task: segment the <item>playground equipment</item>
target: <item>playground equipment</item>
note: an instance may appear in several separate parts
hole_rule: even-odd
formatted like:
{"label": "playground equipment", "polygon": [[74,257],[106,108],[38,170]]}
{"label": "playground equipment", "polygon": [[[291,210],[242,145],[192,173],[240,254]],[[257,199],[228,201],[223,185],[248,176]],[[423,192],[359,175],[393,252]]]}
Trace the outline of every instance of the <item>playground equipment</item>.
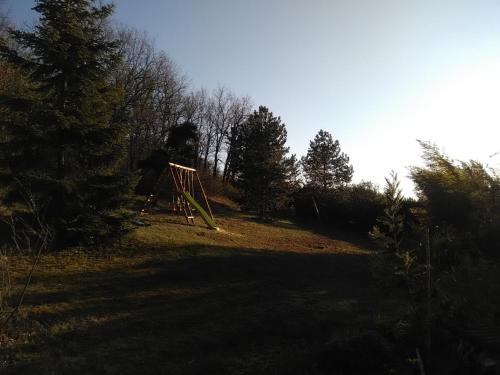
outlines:
{"label": "playground equipment", "polygon": [[[173,182],[175,189],[175,193],[172,198],[172,202],[173,210],[177,213],[182,212],[184,215],[188,224],[195,224],[193,211],[197,211],[208,227],[215,230],[219,229],[216,224],[206,195],[202,184],[196,169],[169,162],[169,167],[164,170],[156,182],[153,193],[148,198],[140,214],[145,214],[148,208],[156,202],[160,189],[167,184],[168,177],[170,176]],[[203,197],[208,213],[195,199],[195,184],[198,185]]]}

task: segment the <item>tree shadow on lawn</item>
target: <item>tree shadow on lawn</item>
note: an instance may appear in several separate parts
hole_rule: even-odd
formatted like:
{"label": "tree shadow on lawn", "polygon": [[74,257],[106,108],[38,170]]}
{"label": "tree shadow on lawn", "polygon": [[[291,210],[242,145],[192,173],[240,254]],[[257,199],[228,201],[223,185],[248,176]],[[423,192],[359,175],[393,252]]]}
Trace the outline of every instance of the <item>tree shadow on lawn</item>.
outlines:
{"label": "tree shadow on lawn", "polygon": [[361,248],[369,250],[377,247],[366,232],[356,231],[338,227],[337,228],[332,225],[320,222],[316,220],[306,220],[293,217],[288,218],[266,219],[260,219],[255,216],[252,217],[242,218],[242,220],[247,220],[253,222],[272,226],[278,228],[294,230],[298,228],[306,230],[319,235],[327,237],[331,239],[348,242]]}
{"label": "tree shadow on lawn", "polygon": [[[239,209],[235,209],[234,206],[219,200],[215,200],[209,196],[208,200],[212,211],[217,220],[217,216],[221,216],[230,218],[239,217],[243,214]],[[204,201],[202,205],[204,208]],[[233,204],[237,205],[236,203]]]}
{"label": "tree shadow on lawn", "polygon": [[[315,220],[305,220],[292,216],[294,215],[267,219],[261,219],[255,213],[238,211],[226,204],[209,199],[215,219],[215,223],[222,223],[226,220],[236,219],[290,230],[303,229],[319,235],[327,237],[334,240],[349,242],[356,246],[366,249],[375,249],[377,246],[370,238],[366,232],[354,231],[338,227]],[[152,224],[159,224],[164,223],[187,226],[192,226],[192,224],[186,222],[182,213],[176,213],[162,204],[157,207],[149,210],[147,214],[139,217],[139,220]],[[199,214],[195,212],[195,225],[201,228],[206,228],[204,223]]]}
{"label": "tree shadow on lawn", "polygon": [[[367,257],[347,254],[308,254],[272,253],[251,249],[235,249],[196,245],[196,250],[208,255],[193,255],[178,259],[158,259],[141,262],[129,269],[115,272],[83,272],[63,279],[49,274],[37,277],[35,282],[43,286],[57,281],[65,285],[65,291],[28,293],[24,308],[30,312],[29,318],[43,322],[47,330],[31,341],[12,350],[7,356],[16,360],[9,368],[11,373],[40,374],[62,373],[81,374],[87,373],[202,374],[266,373],[273,374],[316,374],[315,364],[322,345],[335,333],[371,326],[373,315],[391,301],[381,299],[370,276]],[[63,309],[50,311],[50,304],[67,303]],[[48,305],[41,313],[37,307]]]}
{"label": "tree shadow on lawn", "polygon": [[[140,217],[147,219],[148,217],[157,218],[158,215],[177,216],[180,218],[184,218],[184,213],[181,211],[176,213],[172,208],[171,201],[164,198],[157,201],[157,203],[146,210],[146,214]],[[218,217],[223,218],[232,218],[241,217],[242,212],[238,210],[226,203],[218,200],[215,200],[209,197],[208,199],[211,209],[216,221]],[[207,210],[203,198],[199,197],[194,197],[206,211]],[[144,202],[133,207],[139,213],[144,207]],[[195,217],[199,217],[201,222],[201,217],[192,206]]]}

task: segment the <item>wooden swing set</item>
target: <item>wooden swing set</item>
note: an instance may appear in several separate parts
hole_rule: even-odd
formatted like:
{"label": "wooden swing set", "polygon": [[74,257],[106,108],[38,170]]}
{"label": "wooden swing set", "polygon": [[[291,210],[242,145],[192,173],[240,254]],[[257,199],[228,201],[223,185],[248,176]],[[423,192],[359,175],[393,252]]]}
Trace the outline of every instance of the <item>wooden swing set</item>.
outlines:
{"label": "wooden swing set", "polygon": [[[167,184],[167,180],[170,175],[175,188],[175,192],[172,197],[172,210],[178,214],[181,212],[184,214],[187,224],[195,224],[193,211],[197,211],[208,226],[212,229],[219,230],[214,220],[213,214],[204,189],[196,169],[169,162],[169,166],[162,172],[155,185],[153,193],[149,196],[141,212],[141,215],[146,213],[148,208],[157,201],[159,192]],[[198,185],[203,197],[207,212],[195,199],[195,185]]]}

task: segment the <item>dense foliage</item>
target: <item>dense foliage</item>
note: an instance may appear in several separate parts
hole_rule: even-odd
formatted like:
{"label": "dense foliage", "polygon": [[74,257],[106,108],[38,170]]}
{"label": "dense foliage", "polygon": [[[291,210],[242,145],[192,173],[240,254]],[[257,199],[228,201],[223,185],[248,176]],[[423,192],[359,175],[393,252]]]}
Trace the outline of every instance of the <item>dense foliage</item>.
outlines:
{"label": "dense foliage", "polygon": [[398,318],[405,324],[405,333],[397,338],[400,345],[407,346],[411,353],[415,346],[423,347],[423,362],[425,367],[440,373],[462,373],[467,374],[486,373],[493,368],[488,358],[495,349],[495,332],[497,332],[500,314],[498,272],[499,268],[497,247],[500,209],[498,205],[499,180],[494,171],[489,171],[477,161],[462,162],[452,160],[430,143],[420,142],[423,149],[424,167],[411,167],[411,176],[417,187],[419,203],[405,213],[405,201],[401,196],[395,176],[388,180],[385,192],[385,210],[371,234],[387,249],[374,257],[373,270],[377,281],[388,291],[405,291],[410,308]]}
{"label": "dense foliage", "polygon": [[378,224],[373,229],[370,234],[383,242],[384,247],[388,250],[394,253],[400,253],[403,236],[403,232],[405,228],[405,219],[403,208],[405,202],[400,188],[400,184],[396,174],[392,171],[390,178],[386,178],[386,186],[384,190],[384,203],[385,207],[383,213],[378,219]]}
{"label": "dense foliage", "polygon": [[[145,159],[140,161],[138,165],[141,169],[142,175],[135,190],[137,194],[147,195],[154,193],[160,193],[154,188],[157,186],[158,180],[164,173],[170,162],[190,167],[194,167],[197,159],[197,148],[199,143],[197,128],[194,124],[188,122],[175,126],[170,129],[168,138],[164,148],[155,150]],[[168,185],[167,181],[162,181],[163,189]]]}
{"label": "dense foliage", "polygon": [[259,110],[250,115],[241,129],[238,142],[239,150],[239,157],[237,179],[239,185],[242,189],[244,204],[247,209],[255,210],[261,218],[266,216],[284,206],[288,200],[289,188],[296,173],[296,162],[295,157],[287,157],[288,149],[285,145],[287,137],[285,125],[279,117],[275,117],[266,107],[260,105]]}
{"label": "dense foliage", "polygon": [[[319,220],[335,227],[367,233],[376,222],[384,207],[383,198],[373,184],[366,182],[342,186],[330,190],[326,193],[318,193],[312,188],[307,186],[300,190],[295,196],[294,202],[297,216],[300,218],[310,220]],[[319,211],[315,212],[315,203]]]}
{"label": "dense foliage", "polygon": [[[411,176],[416,185],[419,197],[425,205],[427,210],[429,223],[441,233],[450,240],[448,247],[459,247],[465,249],[469,252],[479,252],[498,258],[499,253],[496,245],[500,240],[500,179],[493,171],[489,171],[481,164],[475,161],[463,162],[456,162],[440,152],[436,147],[428,143],[421,142],[425,166],[412,168]],[[451,258],[454,254],[449,254]]]}
{"label": "dense foliage", "polygon": [[128,190],[129,180],[127,175],[119,173],[120,161],[124,153],[125,129],[115,118],[115,111],[121,99],[121,92],[111,82],[111,73],[119,63],[118,41],[108,39],[104,25],[114,7],[107,5],[99,6],[93,2],[84,0],[66,1],[39,0],[34,8],[40,15],[40,20],[33,32],[11,31],[14,41],[27,52],[3,46],[1,51],[3,58],[22,71],[29,81],[29,89],[21,94],[11,91],[2,96],[1,103],[5,115],[1,119],[1,125],[5,132],[5,137],[2,143],[2,178],[9,188],[6,199],[10,201],[24,201],[23,192],[33,196],[56,232],[58,240],[92,242],[119,230],[119,221],[113,210],[119,207]]}
{"label": "dense foliage", "polygon": [[334,141],[331,134],[321,129],[310,143],[306,156],[302,158],[302,164],[305,174],[307,183],[317,189],[321,189],[324,194],[329,189],[340,185],[350,183],[353,173],[353,168],[349,163],[349,157],[341,151],[338,139]]}

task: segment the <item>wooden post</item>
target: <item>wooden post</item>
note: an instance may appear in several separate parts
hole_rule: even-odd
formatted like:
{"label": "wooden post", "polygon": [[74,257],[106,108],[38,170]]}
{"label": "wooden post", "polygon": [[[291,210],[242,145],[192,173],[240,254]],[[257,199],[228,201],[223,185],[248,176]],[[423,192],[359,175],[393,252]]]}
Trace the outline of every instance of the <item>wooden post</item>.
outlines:
{"label": "wooden post", "polygon": [[190,173],[191,179],[191,193],[194,199],[195,196],[194,189],[194,172],[192,172]]}
{"label": "wooden post", "polygon": [[214,219],[209,203],[205,192],[200,179],[197,171],[195,169],[195,172],[194,172],[196,175],[198,183],[200,187],[206,204],[210,215],[212,219]]}
{"label": "wooden post", "polygon": [[316,215],[319,220],[320,220],[320,215],[318,207],[316,201],[314,197],[314,195],[312,195],[312,200],[315,212]]}
{"label": "wooden post", "polygon": [[165,168],[159,176],[154,186],[152,191],[146,200],[143,207],[140,212],[140,216],[146,214],[149,207],[156,203],[158,199],[158,195],[160,190],[161,185],[165,182],[166,178],[168,178],[168,170]]}
{"label": "wooden post", "polygon": [[191,219],[194,225],[194,218],[190,204],[184,197],[183,192],[189,192],[194,198],[194,187],[195,183],[194,178],[195,175],[203,196],[210,217],[214,220],[213,214],[204,189],[196,169],[169,162],[170,173],[174,181],[178,196],[187,219]]}
{"label": "wooden post", "polygon": [[426,360],[429,365],[431,358],[431,312],[432,314],[431,307],[431,260],[430,237],[430,231],[427,225],[426,232],[426,277],[427,301],[426,312],[426,335],[425,339],[426,349]]}
{"label": "wooden post", "polygon": [[184,188],[184,184],[183,180],[182,169],[174,167],[171,163],[170,168],[172,177],[173,177],[176,188],[179,201],[184,213],[188,225],[190,219],[194,225],[194,217],[188,202],[186,202],[182,193],[185,189]]}

